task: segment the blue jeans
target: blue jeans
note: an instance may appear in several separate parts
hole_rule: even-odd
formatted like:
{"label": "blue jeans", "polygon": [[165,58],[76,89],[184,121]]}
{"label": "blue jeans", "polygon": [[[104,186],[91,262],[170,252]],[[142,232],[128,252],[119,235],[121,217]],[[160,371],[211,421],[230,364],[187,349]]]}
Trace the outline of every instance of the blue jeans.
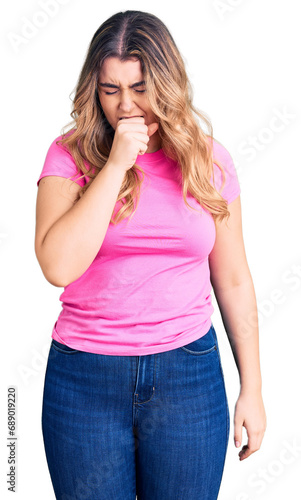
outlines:
{"label": "blue jeans", "polygon": [[137,495],[138,500],[216,500],[220,489],[229,437],[229,412],[219,349],[215,330],[212,324],[210,330],[202,337],[182,347],[157,354],[137,356],[117,356],[97,354],[75,350],[52,339],[46,368],[42,408],[42,431],[47,462],[56,498],[60,500],[135,500]]}

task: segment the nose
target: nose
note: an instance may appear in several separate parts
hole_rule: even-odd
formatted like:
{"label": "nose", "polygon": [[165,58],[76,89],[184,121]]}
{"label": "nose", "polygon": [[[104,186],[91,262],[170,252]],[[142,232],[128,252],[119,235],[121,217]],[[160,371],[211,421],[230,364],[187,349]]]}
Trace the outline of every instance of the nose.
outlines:
{"label": "nose", "polygon": [[120,101],[119,106],[120,110],[127,113],[132,111],[132,110],[135,105],[132,93],[130,92],[132,91],[125,89],[127,90],[122,90],[120,93]]}

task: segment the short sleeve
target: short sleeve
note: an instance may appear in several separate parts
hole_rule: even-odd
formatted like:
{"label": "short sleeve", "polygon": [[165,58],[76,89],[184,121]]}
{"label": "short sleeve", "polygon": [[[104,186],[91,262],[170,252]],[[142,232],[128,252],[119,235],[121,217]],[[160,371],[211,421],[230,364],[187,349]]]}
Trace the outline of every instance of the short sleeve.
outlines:
{"label": "short sleeve", "polygon": [[[241,191],[239,182],[237,174],[232,157],[226,148],[221,144],[215,140],[213,140],[213,157],[214,179],[214,185],[217,190],[226,200],[228,204],[235,200],[239,195]],[[223,190],[221,190],[222,184],[223,179],[221,170],[215,162],[215,160],[219,160],[218,161],[224,169],[225,177],[225,184]]]}
{"label": "short sleeve", "polygon": [[78,173],[76,164],[70,153],[65,146],[55,143],[63,137],[59,136],[52,142],[48,150],[40,176],[36,184],[39,185],[39,181],[45,176],[52,175],[64,177],[74,181],[81,186],[85,185],[85,183],[89,180],[86,176],[81,178],[82,173]]}

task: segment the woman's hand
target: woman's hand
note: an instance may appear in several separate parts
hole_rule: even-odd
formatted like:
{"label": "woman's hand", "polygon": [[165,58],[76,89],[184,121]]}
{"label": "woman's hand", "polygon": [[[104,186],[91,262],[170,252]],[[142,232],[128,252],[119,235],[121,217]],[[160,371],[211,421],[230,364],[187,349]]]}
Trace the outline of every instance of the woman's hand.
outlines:
{"label": "woman's hand", "polygon": [[[260,448],[266,427],[266,416],[262,396],[260,390],[254,392],[246,389],[247,390],[241,390],[240,394],[235,406],[234,425],[234,440],[236,447],[241,446],[242,440],[242,427],[246,427],[248,438],[248,444],[243,446],[239,454],[240,460],[243,460],[249,456]],[[237,441],[239,444],[236,446]]]}
{"label": "woman's hand", "polygon": [[108,160],[108,162],[112,164],[116,167],[120,167],[124,170],[129,170],[134,164],[139,154],[143,154],[147,151],[149,139],[157,130],[159,126],[159,123],[154,123],[147,126],[143,117],[134,117],[130,118],[121,119],[118,121],[110,154]]}

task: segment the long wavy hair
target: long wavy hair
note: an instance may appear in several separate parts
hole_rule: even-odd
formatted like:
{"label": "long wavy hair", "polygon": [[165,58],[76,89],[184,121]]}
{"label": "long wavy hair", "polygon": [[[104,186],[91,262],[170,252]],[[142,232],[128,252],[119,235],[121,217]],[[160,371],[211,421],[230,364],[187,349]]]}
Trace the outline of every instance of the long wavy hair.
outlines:
{"label": "long wavy hair", "polygon": [[[158,119],[161,146],[166,155],[177,162],[179,178],[181,182],[183,196],[186,206],[196,210],[187,203],[187,191],[212,215],[214,220],[221,220],[230,215],[227,206],[227,202],[210,182],[211,176],[214,182],[213,160],[222,171],[222,189],[225,183],[225,176],[223,166],[213,158],[213,130],[210,120],[206,115],[195,108],[192,102],[192,88],[187,76],[183,59],[169,31],[160,19],[150,13],[129,10],[115,14],[105,21],[97,30],[92,39],[76,86],[71,115],[73,119],[67,126],[72,125],[72,129],[62,135],[62,139],[56,142],[67,147],[75,162],[78,172],[89,179],[79,191],[75,202],[79,200],[91,183],[107,162],[114,137],[114,130],[106,119],[99,100],[99,78],[101,66],[107,57],[117,57],[122,61],[134,58],[140,60],[150,107]],[[126,172],[116,201],[121,201],[121,207],[111,219],[111,223],[116,224],[128,216],[132,217],[136,210],[135,201],[139,200],[141,183],[144,177],[143,169],[135,164]],[[204,132],[198,122],[198,117],[207,125],[208,133]],[[138,169],[143,175],[139,178]]]}

